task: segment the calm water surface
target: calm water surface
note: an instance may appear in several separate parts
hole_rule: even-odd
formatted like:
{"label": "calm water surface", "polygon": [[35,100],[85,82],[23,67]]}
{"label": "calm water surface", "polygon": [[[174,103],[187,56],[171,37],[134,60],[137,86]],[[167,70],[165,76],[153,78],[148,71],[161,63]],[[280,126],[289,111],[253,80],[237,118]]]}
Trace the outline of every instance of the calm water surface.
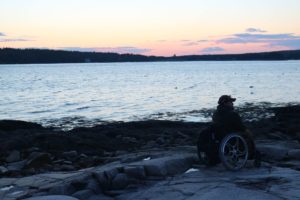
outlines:
{"label": "calm water surface", "polygon": [[300,61],[257,61],[245,62],[234,61],[232,62],[165,62],[143,63],[72,64],[26,65],[0,65],[0,119],[15,119],[54,124],[60,121],[82,123],[86,121],[128,121],[144,119],[153,116],[162,116],[161,118],[172,119],[177,112],[176,118],[191,121],[201,121],[201,115],[195,111],[205,108],[209,109],[215,107],[218,97],[223,94],[230,94],[238,99],[236,105],[242,105],[248,102],[258,103],[262,102],[281,103],[300,102]]}

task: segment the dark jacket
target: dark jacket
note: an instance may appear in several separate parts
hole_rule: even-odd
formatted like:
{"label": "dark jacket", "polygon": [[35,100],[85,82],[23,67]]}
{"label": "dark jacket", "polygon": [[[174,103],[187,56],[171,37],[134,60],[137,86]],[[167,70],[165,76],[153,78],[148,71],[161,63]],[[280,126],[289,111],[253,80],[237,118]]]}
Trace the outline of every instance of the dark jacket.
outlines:
{"label": "dark jacket", "polygon": [[246,130],[246,128],[243,123],[239,114],[235,112],[233,107],[226,106],[222,105],[218,105],[217,109],[213,115],[213,122],[214,126],[218,128],[218,130],[221,130],[228,133],[229,132],[235,131],[242,132]]}

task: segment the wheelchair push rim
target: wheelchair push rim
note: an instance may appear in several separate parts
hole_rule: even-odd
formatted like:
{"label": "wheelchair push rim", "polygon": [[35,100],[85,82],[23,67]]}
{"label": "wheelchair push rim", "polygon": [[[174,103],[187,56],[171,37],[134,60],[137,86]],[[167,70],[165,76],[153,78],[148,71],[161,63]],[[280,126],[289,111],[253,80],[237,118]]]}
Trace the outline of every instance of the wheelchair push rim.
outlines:
{"label": "wheelchair push rim", "polygon": [[234,133],[228,135],[222,140],[219,151],[219,156],[223,164],[227,169],[235,171],[240,169],[245,166],[246,163],[248,158],[249,152],[247,143],[245,139],[239,134]]}

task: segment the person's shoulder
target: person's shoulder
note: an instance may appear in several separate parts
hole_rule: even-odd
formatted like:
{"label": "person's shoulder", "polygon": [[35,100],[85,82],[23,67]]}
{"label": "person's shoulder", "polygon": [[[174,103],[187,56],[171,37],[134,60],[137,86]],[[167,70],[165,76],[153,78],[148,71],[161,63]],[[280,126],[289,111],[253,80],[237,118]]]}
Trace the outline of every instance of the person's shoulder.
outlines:
{"label": "person's shoulder", "polygon": [[240,114],[237,112],[233,110],[231,111],[230,112],[230,116],[231,116],[235,118],[240,118]]}

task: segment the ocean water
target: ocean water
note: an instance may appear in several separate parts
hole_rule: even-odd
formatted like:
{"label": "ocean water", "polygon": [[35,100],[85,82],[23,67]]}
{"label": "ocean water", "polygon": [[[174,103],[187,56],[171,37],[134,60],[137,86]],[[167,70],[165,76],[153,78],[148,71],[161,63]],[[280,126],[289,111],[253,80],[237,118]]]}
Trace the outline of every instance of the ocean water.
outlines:
{"label": "ocean water", "polygon": [[300,102],[300,61],[223,61],[211,62],[157,62],[135,63],[99,63],[77,64],[44,64],[22,65],[0,65],[0,119],[14,119],[39,122],[48,125],[72,124],[69,126],[84,125],[112,121],[131,121],[156,118],[157,119],[164,119],[194,121],[200,121],[207,120],[204,110],[212,109],[216,106],[219,96],[223,94],[229,94],[237,98],[236,105],[241,107],[247,103],[259,104],[265,102],[276,104],[295,103]]}

